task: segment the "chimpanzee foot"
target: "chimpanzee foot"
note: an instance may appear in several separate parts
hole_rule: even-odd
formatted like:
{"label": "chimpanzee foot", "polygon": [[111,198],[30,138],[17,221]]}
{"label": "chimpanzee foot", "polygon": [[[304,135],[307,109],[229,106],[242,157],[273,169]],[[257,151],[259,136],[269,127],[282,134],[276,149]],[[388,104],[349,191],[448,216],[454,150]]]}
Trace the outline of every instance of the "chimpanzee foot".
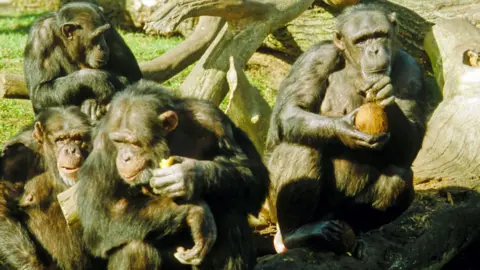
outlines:
{"label": "chimpanzee foot", "polygon": [[183,247],[177,247],[177,251],[174,254],[175,257],[180,263],[188,265],[200,265],[202,262],[205,256],[204,257],[202,248],[195,246],[191,249],[186,249]]}
{"label": "chimpanzee foot", "polygon": [[310,247],[323,250],[327,250],[339,253],[351,252],[356,239],[355,235],[348,224],[341,221],[330,220],[328,221],[321,221],[304,225],[293,232],[284,237],[283,242],[288,249],[300,247]]}
{"label": "chimpanzee foot", "polygon": [[352,256],[358,259],[362,259],[365,256],[366,244],[364,241],[359,239],[359,240],[356,241],[354,247],[353,246]]}
{"label": "chimpanzee foot", "polygon": [[[278,253],[282,253],[286,251],[287,251],[287,249],[283,242],[280,230],[277,229],[277,231],[274,238],[273,242],[275,250]],[[278,229],[278,226],[277,227]]]}
{"label": "chimpanzee foot", "polygon": [[315,239],[322,240],[328,242],[336,241],[340,240],[344,230],[341,223],[338,221],[329,220],[331,221],[322,221],[320,222],[307,224],[299,228],[285,237],[284,242],[287,247],[291,248],[303,246]]}

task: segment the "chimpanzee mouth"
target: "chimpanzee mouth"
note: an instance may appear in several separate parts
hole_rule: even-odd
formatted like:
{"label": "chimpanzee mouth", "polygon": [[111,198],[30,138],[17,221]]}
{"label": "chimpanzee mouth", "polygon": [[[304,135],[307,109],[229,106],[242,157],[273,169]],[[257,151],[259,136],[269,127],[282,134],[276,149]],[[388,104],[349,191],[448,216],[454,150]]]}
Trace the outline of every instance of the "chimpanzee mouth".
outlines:
{"label": "chimpanzee mouth", "polygon": [[122,177],[126,182],[131,183],[135,181],[138,176],[139,176],[140,172],[137,173],[133,175],[129,176],[122,175]]}
{"label": "chimpanzee mouth", "polygon": [[67,167],[61,167],[62,172],[66,174],[72,174],[77,172],[80,168],[80,167],[69,168]]}

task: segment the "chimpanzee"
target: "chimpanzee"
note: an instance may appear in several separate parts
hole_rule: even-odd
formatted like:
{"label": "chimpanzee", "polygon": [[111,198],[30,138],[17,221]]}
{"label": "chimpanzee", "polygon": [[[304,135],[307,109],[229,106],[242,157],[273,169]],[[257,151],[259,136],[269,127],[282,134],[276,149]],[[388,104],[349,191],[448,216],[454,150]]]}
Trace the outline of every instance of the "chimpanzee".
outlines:
{"label": "chimpanzee", "polygon": [[3,180],[14,183],[25,183],[26,181],[43,172],[43,169],[40,163],[39,150],[40,145],[32,138],[33,126],[30,125],[6,142],[0,154],[0,179]]}
{"label": "chimpanzee", "polygon": [[[159,85],[143,80],[128,87],[114,97],[109,111],[96,127],[93,150],[80,170],[77,203],[85,242],[95,256],[109,255],[109,269],[116,269],[147,269],[187,267],[171,260],[171,254],[189,234],[185,232],[183,219],[186,209],[180,204],[170,209],[163,196],[186,204],[203,200],[209,205],[217,226],[218,237],[212,249],[197,268],[206,269],[252,269],[256,260],[252,244],[252,233],[247,220],[248,213],[258,213],[268,189],[269,181],[268,172],[252,143],[244,133],[232,123],[230,119],[211,103],[194,99],[178,98]],[[121,176],[125,170],[135,171],[140,179],[149,179],[152,190],[159,198],[133,195]],[[170,154],[177,163],[167,168],[158,168],[159,159]],[[195,227],[200,225],[189,223]]]}
{"label": "chimpanzee", "polygon": [[51,267],[63,269],[87,269],[92,266],[92,258],[87,255],[81,236],[81,230],[68,227],[56,197],[59,193],[64,191],[76,182],[79,169],[90,151],[90,137],[91,125],[90,120],[86,114],[82,113],[78,107],[72,106],[68,107],[51,107],[43,110],[37,115],[33,127],[19,134],[25,144],[29,141],[22,136],[29,130],[31,138],[38,146],[35,150],[38,166],[41,166],[40,173],[27,181],[23,192],[13,192],[3,189],[0,198],[8,202],[18,202],[18,208],[7,205],[0,217],[0,232],[2,240],[2,248],[0,248],[0,256],[6,264],[15,269],[42,269],[46,267]]}
{"label": "chimpanzee", "polygon": [[[288,75],[281,84],[273,112],[267,142],[268,167],[271,174],[272,184],[268,201],[272,217],[279,229],[274,240],[275,249],[280,252],[287,248],[306,247],[328,249],[336,244],[346,231],[345,222],[357,232],[366,231],[391,221],[409,207],[414,194],[411,165],[421,146],[424,134],[424,98],[422,72],[412,57],[396,46],[397,20],[395,13],[390,14],[373,5],[358,5],[347,9],[337,18],[337,28],[333,39],[313,46],[297,59]],[[363,133],[355,128],[354,121],[359,108],[362,104],[373,101],[383,106],[388,118],[389,128],[387,132],[376,134]]]}
{"label": "chimpanzee", "polygon": [[[121,130],[123,115],[118,114],[116,119],[110,121],[117,121],[118,132],[114,129],[110,129],[109,138],[116,147],[116,164],[117,170],[121,178],[131,187],[139,186],[141,188],[137,190],[129,189],[129,199],[149,201],[152,205],[159,205],[158,209],[154,209],[159,216],[158,221],[162,220],[162,216],[167,212],[171,213],[179,224],[169,224],[169,226],[179,226],[184,224],[188,225],[192,235],[194,243],[194,247],[190,249],[179,247],[174,255],[181,263],[186,264],[199,265],[202,261],[215,242],[217,235],[217,230],[213,215],[208,205],[202,199],[193,203],[187,203],[179,205],[171,198],[166,196],[160,196],[152,194],[148,187],[141,184],[148,184],[151,176],[149,173],[145,173],[146,166],[151,166],[150,162],[162,160],[169,155],[169,150],[165,137],[159,137],[157,141],[150,141],[145,143],[157,144],[156,150],[152,153],[151,152],[139,151],[137,147],[128,143],[125,136],[131,136],[131,131]],[[113,207],[116,213],[120,213],[127,209],[128,199],[120,199]],[[163,127],[168,131],[176,128],[177,121],[172,121]],[[177,117],[166,112],[160,117]],[[155,127],[146,127],[152,131]],[[168,124],[174,124],[169,127]],[[143,139],[140,135],[138,138]],[[110,244],[108,240],[106,244]]]}
{"label": "chimpanzee", "polygon": [[123,89],[125,85],[139,80],[142,75],[136,60],[133,54],[117,31],[108,23],[99,7],[93,4],[75,2],[64,5],[56,12],[50,13],[38,19],[31,28],[24,54],[24,71],[34,111],[37,115],[44,108],[53,106],[70,105],[82,106],[82,111],[88,114],[93,119],[97,119],[104,114],[106,105],[116,91]]}

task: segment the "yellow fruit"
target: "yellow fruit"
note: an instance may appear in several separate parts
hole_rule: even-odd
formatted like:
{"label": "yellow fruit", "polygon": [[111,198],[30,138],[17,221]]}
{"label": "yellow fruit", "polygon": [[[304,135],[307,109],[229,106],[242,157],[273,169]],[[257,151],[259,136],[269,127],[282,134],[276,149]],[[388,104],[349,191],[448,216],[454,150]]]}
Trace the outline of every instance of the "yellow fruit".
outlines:
{"label": "yellow fruit", "polygon": [[388,122],[387,115],[384,110],[381,106],[375,103],[366,103],[361,106],[355,118],[355,125],[358,130],[368,134],[377,134],[389,131],[388,130]]}
{"label": "yellow fruit", "polygon": [[174,163],[174,158],[172,157],[167,158],[169,159],[162,159],[159,164],[160,168],[167,168],[173,165]]}
{"label": "yellow fruit", "polygon": [[358,1],[360,0],[324,0],[324,1],[326,4],[335,8],[343,8],[347,6],[354,5],[360,2]]}

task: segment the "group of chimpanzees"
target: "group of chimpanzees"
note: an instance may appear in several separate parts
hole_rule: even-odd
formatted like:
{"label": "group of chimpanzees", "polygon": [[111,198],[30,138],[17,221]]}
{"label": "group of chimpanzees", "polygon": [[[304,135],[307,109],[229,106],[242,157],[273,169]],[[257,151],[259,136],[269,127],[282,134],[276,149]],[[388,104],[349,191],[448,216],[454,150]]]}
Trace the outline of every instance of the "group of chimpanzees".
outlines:
{"label": "group of chimpanzees", "polygon": [[[338,246],[348,232],[363,232],[389,222],[402,213],[412,202],[413,193],[411,165],[421,145],[424,133],[422,105],[424,98],[421,69],[408,54],[397,47],[397,20],[395,14],[389,14],[371,5],[359,5],[346,9],[339,17],[333,41],[318,43],[301,55],[280,87],[271,120],[264,162],[248,137],[221,111],[210,102],[177,97],[158,84],[142,80],[141,72],[131,51],[97,6],[86,3],[72,3],[37,20],[30,31],[25,53],[24,69],[32,103],[36,116],[34,122],[5,144],[0,161],[0,268],[8,269],[254,269],[256,254],[247,215],[258,213],[268,194],[266,207],[278,230],[273,242],[278,253],[298,246],[340,252],[353,251],[361,257],[361,245],[338,250]],[[389,132],[372,135],[361,132],[354,127],[354,119],[360,105],[373,100],[383,105],[389,120]],[[56,196],[74,185],[77,187],[77,207],[81,227],[68,227]],[[158,164],[169,156],[175,163],[165,169]]]}

